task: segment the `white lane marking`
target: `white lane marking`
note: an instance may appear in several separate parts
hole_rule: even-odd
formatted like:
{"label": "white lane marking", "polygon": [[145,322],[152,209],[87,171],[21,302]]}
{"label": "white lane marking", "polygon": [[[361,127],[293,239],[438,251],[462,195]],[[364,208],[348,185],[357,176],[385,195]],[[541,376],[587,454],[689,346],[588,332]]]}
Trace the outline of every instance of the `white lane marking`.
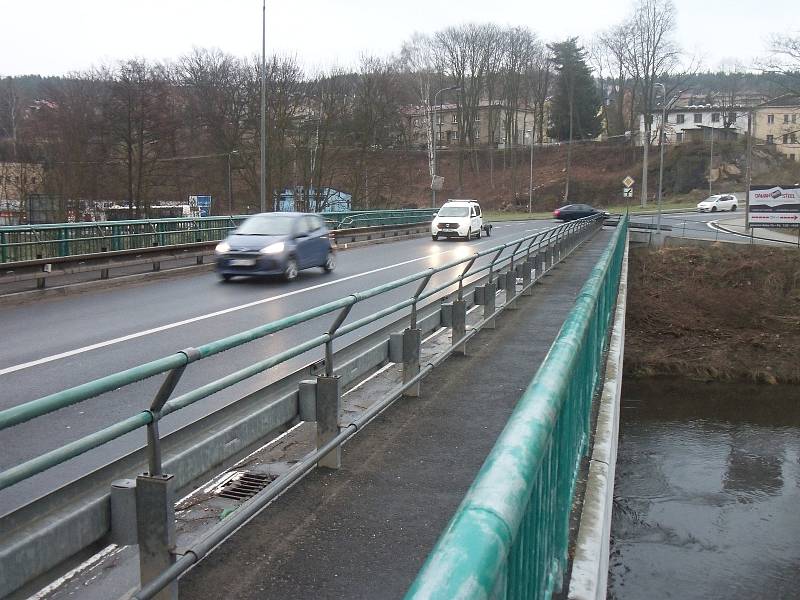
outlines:
{"label": "white lane marking", "polygon": [[[424,256],[393,264],[308,287],[221,310],[137,332],[34,360],[0,369],[0,376],[58,360],[164,331],[264,304],[354,279],[413,263],[426,260],[436,256],[456,252],[463,252],[463,245],[453,249],[429,254]],[[487,239],[486,241],[475,243],[468,247],[473,247],[497,241]]]}
{"label": "white lane marking", "polygon": [[59,588],[80,573],[84,571],[88,570],[97,565],[99,561],[105,558],[110,557],[123,549],[115,544],[111,544],[85,561],[45,587],[35,594],[28,600],[40,600]]}

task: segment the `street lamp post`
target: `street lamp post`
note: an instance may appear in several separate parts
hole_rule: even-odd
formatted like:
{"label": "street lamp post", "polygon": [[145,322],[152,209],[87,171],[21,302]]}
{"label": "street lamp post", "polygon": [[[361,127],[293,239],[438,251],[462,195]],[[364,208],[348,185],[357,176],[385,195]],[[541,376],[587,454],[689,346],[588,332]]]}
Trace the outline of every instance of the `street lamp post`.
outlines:
{"label": "street lamp post", "polygon": [[[433,166],[432,189],[432,207],[436,208],[436,191],[433,186],[437,173],[437,157],[436,150],[437,142],[434,128],[432,138],[432,158]],[[438,90],[434,95],[432,115],[433,117],[432,128],[435,127],[436,115],[436,110],[437,104],[436,99],[441,92],[450,91],[458,89],[458,86],[452,86]],[[441,123],[439,123],[439,134],[441,138]]]}
{"label": "street lamp post", "polygon": [[233,150],[227,153],[227,180],[229,212],[229,215],[233,215],[233,211],[232,209],[233,203],[232,188],[231,165],[231,155],[238,154],[238,150]]}
{"label": "street lamp post", "polygon": [[663,164],[664,150],[665,134],[666,112],[667,108],[666,91],[665,86],[661,83],[655,83],[653,87],[661,87],[662,91],[662,116],[659,142],[660,152],[659,179],[657,199],[657,234],[661,237],[661,205],[663,181]]}
{"label": "street lamp post", "polygon": [[533,184],[533,170],[534,148],[535,129],[525,131],[530,134],[530,164],[529,187],[529,194],[528,213],[531,214],[532,212]]}
{"label": "street lamp post", "polygon": [[262,46],[261,69],[261,83],[260,132],[260,212],[266,212],[266,181],[267,158],[266,154],[267,150],[266,145],[266,60],[265,56],[266,20],[266,0],[262,0]]}

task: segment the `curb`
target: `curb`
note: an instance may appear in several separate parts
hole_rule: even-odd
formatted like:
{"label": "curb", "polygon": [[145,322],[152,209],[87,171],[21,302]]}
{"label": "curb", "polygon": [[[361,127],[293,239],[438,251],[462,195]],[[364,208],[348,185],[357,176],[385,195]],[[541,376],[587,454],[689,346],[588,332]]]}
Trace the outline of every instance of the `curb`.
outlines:
{"label": "curb", "polygon": [[606,598],[615,473],[617,454],[624,345],[628,254],[630,246],[626,246],[613,325],[605,367],[605,379],[602,391],[589,466],[589,471],[576,541],[568,595],[568,600],[597,600]]}

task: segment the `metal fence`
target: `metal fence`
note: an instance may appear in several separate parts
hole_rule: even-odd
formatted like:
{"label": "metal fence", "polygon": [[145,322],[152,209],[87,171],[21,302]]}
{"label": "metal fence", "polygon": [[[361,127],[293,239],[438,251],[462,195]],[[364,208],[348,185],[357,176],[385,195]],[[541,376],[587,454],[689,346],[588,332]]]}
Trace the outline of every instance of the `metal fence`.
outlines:
{"label": "metal fence", "polygon": [[[89,255],[117,251],[218,241],[239,225],[247,215],[225,217],[180,218],[82,223],[69,223],[23,226],[0,226],[0,264],[51,258]],[[396,210],[356,211],[321,213],[331,229],[412,224],[430,221],[437,209],[405,209]]]}
{"label": "metal fence", "polygon": [[627,234],[627,217],[623,217],[615,233],[612,242],[591,274],[543,363],[526,391],[463,501],[406,596],[406,600],[436,599],[533,598],[547,599],[560,587],[567,559],[570,514],[579,464],[587,446],[591,414],[591,401],[599,380],[605,336],[616,298]]}
{"label": "metal fence", "polygon": [[[73,442],[0,472],[0,491],[15,484],[140,428],[147,427],[149,475],[154,477],[162,474],[161,447],[158,424],[163,417],[314,349],[324,347],[324,380],[334,377],[333,340],[386,317],[410,309],[410,330],[416,329],[418,306],[426,300],[432,301],[444,294],[456,294],[451,325],[453,349],[461,346],[477,332],[478,328],[467,331],[465,303],[456,311],[455,302],[463,303],[464,279],[485,278],[484,323],[503,308],[495,310],[494,296],[499,271],[505,268],[506,303],[511,302],[517,293],[517,277],[522,278],[524,291],[533,285],[532,274],[539,276],[602,225],[602,218],[589,218],[560,225],[381,285],[207,344],[179,352],[0,412],[0,431],[5,429],[157,375],[164,375],[164,380],[149,408]],[[187,367],[194,363],[325,315],[334,315],[331,325],[314,337],[176,397],[171,396]],[[404,384],[370,409],[367,414],[334,435],[299,467],[311,468],[330,452],[350,437],[387,405],[421,380],[435,365],[420,368],[418,359],[413,372],[404,362]],[[355,304],[413,284],[407,298],[354,321],[345,322]],[[148,597],[188,568],[215,544],[188,550],[164,575],[153,582],[138,598]],[[233,517],[227,527],[251,518],[258,507],[305,472],[298,468],[285,480],[276,482]],[[571,446],[576,440],[575,423],[585,414],[591,385],[583,381],[581,405],[555,433],[565,433]],[[8,569],[0,569],[0,594],[9,582],[3,582],[3,571],[13,579],[22,577],[23,563],[15,564]],[[601,339],[605,324],[593,316],[593,334],[588,343]],[[581,321],[589,315],[573,316],[570,327],[590,327]],[[429,285],[434,275],[449,272],[445,282]],[[558,380],[571,376],[574,368],[559,370]],[[579,301],[579,307],[591,300],[585,290]],[[487,256],[487,264],[476,266],[476,260]],[[592,372],[593,364],[584,364],[585,374]],[[584,346],[581,356],[590,356]],[[333,394],[338,404],[339,391]],[[217,542],[223,538],[211,536]]]}

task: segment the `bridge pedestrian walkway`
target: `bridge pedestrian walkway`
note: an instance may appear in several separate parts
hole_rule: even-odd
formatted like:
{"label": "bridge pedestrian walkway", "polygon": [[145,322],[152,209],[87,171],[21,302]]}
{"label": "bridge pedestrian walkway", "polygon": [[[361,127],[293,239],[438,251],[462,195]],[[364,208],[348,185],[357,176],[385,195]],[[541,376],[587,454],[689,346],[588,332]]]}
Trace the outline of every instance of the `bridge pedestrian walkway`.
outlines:
{"label": "bridge pedestrian walkway", "polygon": [[422,382],[421,397],[398,400],[343,448],[342,467],[336,471],[317,468],[241,529],[180,580],[180,597],[201,599],[326,598],[400,598],[405,593],[458,506],[522,394],[544,358],[587,277],[608,244],[613,231],[602,230],[538,282],[531,297],[517,297],[518,310],[503,311],[494,330],[484,329],[469,342],[467,356],[452,356]]}

